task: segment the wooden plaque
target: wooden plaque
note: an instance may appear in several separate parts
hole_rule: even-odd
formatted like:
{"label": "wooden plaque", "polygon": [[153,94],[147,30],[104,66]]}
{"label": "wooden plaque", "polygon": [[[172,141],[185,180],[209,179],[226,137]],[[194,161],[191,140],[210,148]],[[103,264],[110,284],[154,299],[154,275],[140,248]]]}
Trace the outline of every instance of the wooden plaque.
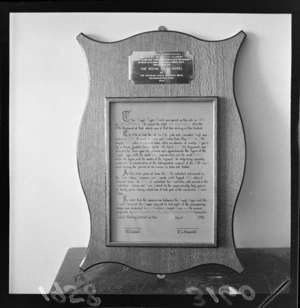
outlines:
{"label": "wooden plaque", "polygon": [[91,230],[89,246],[80,267],[84,270],[100,262],[117,262],[145,272],[161,274],[178,272],[197,266],[210,263],[222,264],[240,272],[243,268],[236,255],[233,233],[233,214],[244,175],[245,161],[245,141],[242,123],[235,99],[233,80],[235,64],[239,49],[246,35],[243,31],[228,39],[212,42],[204,41],[183,33],[168,31],[154,31],[140,34],[118,42],[106,43],[93,40],[81,33],[77,38],[86,55],[90,82],[89,94],[79,133],[78,148],[78,171],[90,212]]}

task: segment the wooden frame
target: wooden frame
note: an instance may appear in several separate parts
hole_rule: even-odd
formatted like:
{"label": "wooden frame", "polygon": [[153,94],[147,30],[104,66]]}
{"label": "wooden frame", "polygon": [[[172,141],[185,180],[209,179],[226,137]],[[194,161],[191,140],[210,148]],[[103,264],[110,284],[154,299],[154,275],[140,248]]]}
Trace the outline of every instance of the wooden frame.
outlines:
{"label": "wooden frame", "polygon": [[[109,262],[117,262],[136,269],[151,273],[173,273],[189,269],[196,266],[210,263],[221,264],[240,272],[244,269],[236,254],[233,232],[233,217],[236,204],[244,176],[246,154],[244,134],[242,122],[234,95],[233,78],[236,59],[242,43],[246,36],[242,30],[232,37],[221,41],[208,42],[183,33],[168,31],[153,31],[139,34],[119,42],[105,43],[93,40],[81,33],[77,38],[85,53],[90,80],[89,92],[86,106],[79,132],[77,159],[80,180],[86,197],[91,221],[91,232],[89,244],[84,258],[79,266],[84,270],[98,263]],[[217,202],[218,206],[217,219],[217,247],[116,246],[107,246],[106,203],[106,178],[107,166],[105,148],[105,99],[110,98],[143,98],[156,98],[163,101],[167,96],[169,99],[180,98],[218,97],[218,178],[217,185],[218,191]],[[134,51],[157,51],[162,52],[179,51],[183,52],[188,51],[193,56],[194,78],[189,84],[133,84],[128,77],[128,60]]]}
{"label": "wooden frame", "polygon": [[[149,246],[154,247],[158,246],[167,247],[216,247],[217,245],[217,181],[218,176],[217,173],[218,149],[217,143],[218,136],[217,132],[218,128],[217,124],[218,120],[217,113],[217,97],[159,97],[141,98],[137,97],[131,98],[117,98],[107,97],[104,104],[105,112],[105,146],[106,184],[105,188],[106,194],[106,246]],[[131,242],[127,241],[125,242],[113,241],[111,238],[111,230],[112,226],[111,211],[112,203],[111,192],[111,183],[112,179],[111,174],[111,146],[110,137],[111,127],[110,129],[111,112],[110,107],[112,103],[152,103],[156,104],[173,103],[171,102],[184,104],[193,103],[208,103],[212,104],[212,110],[213,114],[211,119],[212,123],[213,137],[213,155],[212,160],[213,164],[212,168],[213,178],[212,191],[213,197],[213,227],[212,225],[213,233],[213,242],[202,242],[197,243],[189,242],[168,243],[154,242]]]}

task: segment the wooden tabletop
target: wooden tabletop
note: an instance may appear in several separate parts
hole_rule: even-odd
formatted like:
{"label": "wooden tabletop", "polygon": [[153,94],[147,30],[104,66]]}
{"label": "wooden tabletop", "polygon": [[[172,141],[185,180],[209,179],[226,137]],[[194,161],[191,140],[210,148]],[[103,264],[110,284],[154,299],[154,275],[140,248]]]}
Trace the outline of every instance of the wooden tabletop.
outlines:
{"label": "wooden tabletop", "polygon": [[[218,265],[204,265],[182,272],[174,274],[168,274],[163,278],[153,274],[144,273],[130,268],[120,264],[110,263],[99,264],[91,268],[84,272],[78,267],[85,253],[86,248],[70,248],[67,252],[60,269],[56,277],[55,281],[63,290],[64,286],[70,285],[74,286],[77,290],[83,289],[85,285],[92,283],[99,294],[197,294],[202,291],[207,294],[208,288],[218,295],[221,286],[230,286],[238,291],[242,286],[247,286],[254,290],[255,294],[271,294],[277,290],[282,284],[286,283],[287,287],[281,292],[288,293],[289,291],[288,283],[290,279],[290,248],[258,249],[238,249],[237,252],[239,257],[245,268],[244,272],[239,274],[227,267]],[[53,285],[51,290],[55,289]],[[245,292],[250,294],[249,290]]]}

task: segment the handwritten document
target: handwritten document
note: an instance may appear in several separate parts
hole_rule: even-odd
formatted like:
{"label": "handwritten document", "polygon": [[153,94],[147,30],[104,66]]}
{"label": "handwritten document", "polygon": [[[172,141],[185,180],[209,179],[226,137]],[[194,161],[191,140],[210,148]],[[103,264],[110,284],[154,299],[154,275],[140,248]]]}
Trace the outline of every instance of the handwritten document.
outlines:
{"label": "handwritten document", "polygon": [[215,228],[215,208],[216,204],[215,195],[215,161],[216,149],[214,144],[215,138],[214,108],[212,102],[122,102],[110,103],[110,201],[111,241],[115,242],[151,244],[210,245],[214,244]]}

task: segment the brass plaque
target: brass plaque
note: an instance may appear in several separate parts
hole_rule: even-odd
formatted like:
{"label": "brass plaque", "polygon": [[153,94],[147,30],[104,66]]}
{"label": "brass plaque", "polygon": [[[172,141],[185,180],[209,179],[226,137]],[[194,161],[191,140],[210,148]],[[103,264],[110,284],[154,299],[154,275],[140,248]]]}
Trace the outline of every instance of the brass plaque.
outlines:
{"label": "brass plaque", "polygon": [[148,51],[142,51],[138,52],[133,52],[131,56],[129,56],[129,79],[135,84],[188,84],[193,78],[194,71],[193,66],[193,56],[187,51],[166,52]]}

